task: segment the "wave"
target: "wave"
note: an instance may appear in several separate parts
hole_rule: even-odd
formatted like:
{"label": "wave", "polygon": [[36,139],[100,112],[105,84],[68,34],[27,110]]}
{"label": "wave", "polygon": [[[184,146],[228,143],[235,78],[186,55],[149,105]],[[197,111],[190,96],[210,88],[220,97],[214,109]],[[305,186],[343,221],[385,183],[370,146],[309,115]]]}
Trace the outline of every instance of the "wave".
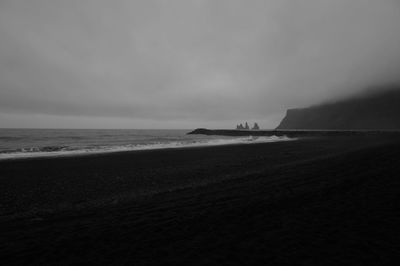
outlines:
{"label": "wave", "polygon": [[23,137],[7,136],[0,136],[0,141],[14,141],[23,139]]}
{"label": "wave", "polygon": [[185,140],[137,144],[133,144],[109,146],[76,147],[60,146],[49,146],[24,148],[16,150],[9,150],[0,152],[0,159],[15,159],[22,158],[43,157],[66,156],[89,154],[107,153],[114,152],[129,151],[150,150],[163,149],[184,148],[227,145],[264,143],[295,140],[295,138],[291,138],[284,136],[259,137],[249,136],[250,137],[227,138],[208,139],[196,140]]}

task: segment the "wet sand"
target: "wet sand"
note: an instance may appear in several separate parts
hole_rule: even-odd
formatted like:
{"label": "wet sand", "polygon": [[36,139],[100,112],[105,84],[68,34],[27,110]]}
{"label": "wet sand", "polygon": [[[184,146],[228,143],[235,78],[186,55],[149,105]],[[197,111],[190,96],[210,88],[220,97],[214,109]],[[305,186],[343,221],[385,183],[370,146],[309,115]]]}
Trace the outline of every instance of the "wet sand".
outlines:
{"label": "wet sand", "polygon": [[29,159],[0,162],[0,260],[3,265],[18,264],[73,264],[77,263],[131,265],[179,264],[188,265],[270,265],[287,263],[300,265],[321,264],[327,265],[350,264],[383,264],[400,259],[400,216],[398,211],[400,206],[400,137],[383,138],[376,136],[327,137],[309,138],[297,141],[260,144],[129,152],[60,158]]}

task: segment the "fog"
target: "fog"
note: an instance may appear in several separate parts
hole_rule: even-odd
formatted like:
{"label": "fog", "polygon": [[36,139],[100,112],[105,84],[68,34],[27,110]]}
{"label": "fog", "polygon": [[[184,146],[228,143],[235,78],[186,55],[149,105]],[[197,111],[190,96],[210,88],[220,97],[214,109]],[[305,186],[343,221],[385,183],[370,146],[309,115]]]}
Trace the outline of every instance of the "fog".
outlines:
{"label": "fog", "polygon": [[400,4],[395,0],[306,0],[302,1],[282,0],[239,1],[235,0],[204,1],[174,0],[169,1],[37,0],[0,0],[0,127],[103,128],[190,128],[197,127],[230,128],[243,121],[257,122],[264,128],[274,128],[279,122],[287,108],[301,107],[358,93],[366,87],[382,83],[397,82],[400,65]]}

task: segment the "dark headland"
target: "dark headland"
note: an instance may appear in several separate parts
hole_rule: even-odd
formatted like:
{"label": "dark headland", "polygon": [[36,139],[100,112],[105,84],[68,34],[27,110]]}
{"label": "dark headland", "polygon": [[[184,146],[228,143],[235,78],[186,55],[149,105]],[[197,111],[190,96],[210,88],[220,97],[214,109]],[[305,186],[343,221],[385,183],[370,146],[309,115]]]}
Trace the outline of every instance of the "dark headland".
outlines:
{"label": "dark headland", "polygon": [[295,130],[297,129],[289,130],[259,130],[255,131],[245,130],[240,130],[218,129],[215,130],[211,129],[199,128],[187,133],[190,134],[209,135],[232,136],[284,136],[296,138],[299,137],[323,137],[356,136],[377,135],[384,137],[396,136],[400,135],[400,130]]}
{"label": "dark headland", "polygon": [[[396,265],[400,260],[400,177],[400,136],[397,132],[379,131],[347,131],[277,130],[250,132],[262,135],[284,135],[300,137],[297,141],[244,145],[233,145],[197,148],[138,151],[83,156],[0,161],[0,262],[4,265],[61,265],[84,264],[137,265]],[[239,135],[246,133],[239,131],[214,131],[199,129],[192,133]]]}
{"label": "dark headland", "polygon": [[240,136],[278,136],[301,137],[330,136],[371,135],[378,134],[382,136],[396,135],[400,130],[400,89],[395,85],[390,87],[384,87],[349,98],[326,103],[305,108],[289,109],[285,116],[276,129],[272,130],[213,130],[201,128],[196,129],[188,134]]}
{"label": "dark headland", "polygon": [[397,86],[385,86],[357,96],[305,108],[289,109],[286,115],[277,128],[279,130],[301,129],[312,130],[374,130],[378,129],[383,130],[400,130],[400,88]]}

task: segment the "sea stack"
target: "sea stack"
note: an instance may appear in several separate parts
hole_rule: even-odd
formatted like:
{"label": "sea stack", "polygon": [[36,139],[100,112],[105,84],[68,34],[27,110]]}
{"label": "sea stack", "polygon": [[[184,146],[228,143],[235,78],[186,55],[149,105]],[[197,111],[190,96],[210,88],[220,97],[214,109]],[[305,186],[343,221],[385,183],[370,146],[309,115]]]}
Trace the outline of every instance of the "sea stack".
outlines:
{"label": "sea stack", "polygon": [[256,123],[254,123],[254,125],[252,129],[253,130],[259,130],[260,129],[258,124]]}

